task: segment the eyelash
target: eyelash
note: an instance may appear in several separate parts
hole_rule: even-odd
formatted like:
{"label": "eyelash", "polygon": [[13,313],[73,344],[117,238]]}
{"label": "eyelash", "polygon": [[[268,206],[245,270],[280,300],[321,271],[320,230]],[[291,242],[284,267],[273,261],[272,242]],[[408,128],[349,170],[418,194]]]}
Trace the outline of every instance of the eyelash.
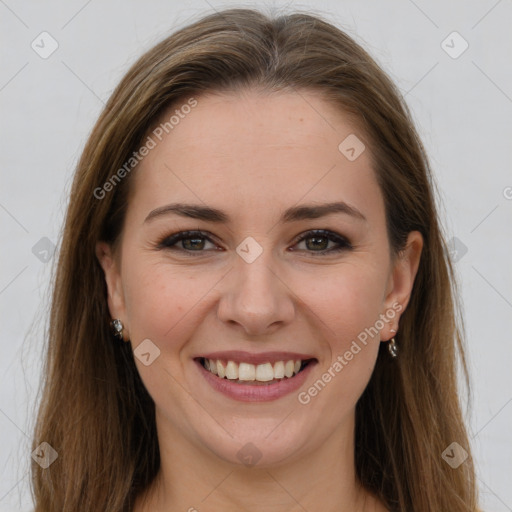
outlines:
{"label": "eyelash", "polygon": [[[343,237],[331,231],[318,229],[319,230],[311,230],[301,234],[299,238],[294,241],[294,245],[313,237],[326,238],[330,241],[337,243],[339,247],[327,249],[319,251],[305,250],[314,255],[323,256],[345,250],[349,250],[353,248],[349,241]],[[196,239],[205,239],[210,242],[214,243],[207,235],[207,233],[202,231],[183,231],[165,237],[161,241],[157,243],[157,249],[163,249],[178,250],[188,254],[205,252],[205,250],[191,250],[174,247],[177,243],[183,240]]]}

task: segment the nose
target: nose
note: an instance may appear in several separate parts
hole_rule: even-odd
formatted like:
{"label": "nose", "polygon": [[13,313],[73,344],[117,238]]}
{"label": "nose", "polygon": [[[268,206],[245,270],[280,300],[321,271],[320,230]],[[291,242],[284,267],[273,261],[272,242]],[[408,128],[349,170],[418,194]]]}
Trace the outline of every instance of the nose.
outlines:
{"label": "nose", "polygon": [[294,295],[282,272],[279,272],[279,265],[272,261],[271,250],[265,251],[255,260],[249,263],[239,257],[235,258],[234,267],[223,281],[224,288],[220,299],[217,313],[219,320],[244,331],[249,336],[267,335],[290,323],[294,317],[295,313]]}

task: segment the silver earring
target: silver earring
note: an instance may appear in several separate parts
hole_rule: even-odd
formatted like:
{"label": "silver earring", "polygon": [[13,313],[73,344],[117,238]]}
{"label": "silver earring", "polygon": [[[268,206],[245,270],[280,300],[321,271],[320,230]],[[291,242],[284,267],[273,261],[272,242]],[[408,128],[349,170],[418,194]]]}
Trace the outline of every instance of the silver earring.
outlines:
{"label": "silver earring", "polygon": [[394,336],[388,343],[388,348],[390,355],[394,358],[396,358],[398,354],[398,348],[395,341],[395,340]]}
{"label": "silver earring", "polygon": [[122,322],[118,319],[113,319],[110,324],[113,333],[118,339],[123,340],[123,336],[122,332],[123,330],[123,326]]}

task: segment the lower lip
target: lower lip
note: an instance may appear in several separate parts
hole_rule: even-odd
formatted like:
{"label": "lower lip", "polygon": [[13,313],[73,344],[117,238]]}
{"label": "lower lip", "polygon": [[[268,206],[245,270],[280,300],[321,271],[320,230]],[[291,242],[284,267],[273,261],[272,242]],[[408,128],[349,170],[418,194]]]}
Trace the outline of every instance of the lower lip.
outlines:
{"label": "lower lip", "polygon": [[195,361],[201,373],[209,384],[217,391],[232,399],[245,402],[255,402],[270,401],[278,399],[299,389],[308,376],[316,362],[312,360],[301,372],[290,378],[285,378],[275,383],[264,385],[239,384],[234,381],[219,377],[206,370],[198,360]]}

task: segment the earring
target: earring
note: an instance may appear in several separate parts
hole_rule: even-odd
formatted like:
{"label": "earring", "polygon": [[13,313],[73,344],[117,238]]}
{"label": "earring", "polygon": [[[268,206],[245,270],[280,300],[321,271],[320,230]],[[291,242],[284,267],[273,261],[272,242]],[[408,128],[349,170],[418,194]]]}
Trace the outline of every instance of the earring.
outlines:
{"label": "earring", "polygon": [[390,355],[394,358],[396,358],[398,353],[398,348],[395,341],[395,340],[394,336],[388,343],[388,348]]}
{"label": "earring", "polygon": [[122,332],[123,330],[123,326],[122,322],[118,319],[113,319],[110,324],[113,333],[118,339],[123,340],[123,336]]}

